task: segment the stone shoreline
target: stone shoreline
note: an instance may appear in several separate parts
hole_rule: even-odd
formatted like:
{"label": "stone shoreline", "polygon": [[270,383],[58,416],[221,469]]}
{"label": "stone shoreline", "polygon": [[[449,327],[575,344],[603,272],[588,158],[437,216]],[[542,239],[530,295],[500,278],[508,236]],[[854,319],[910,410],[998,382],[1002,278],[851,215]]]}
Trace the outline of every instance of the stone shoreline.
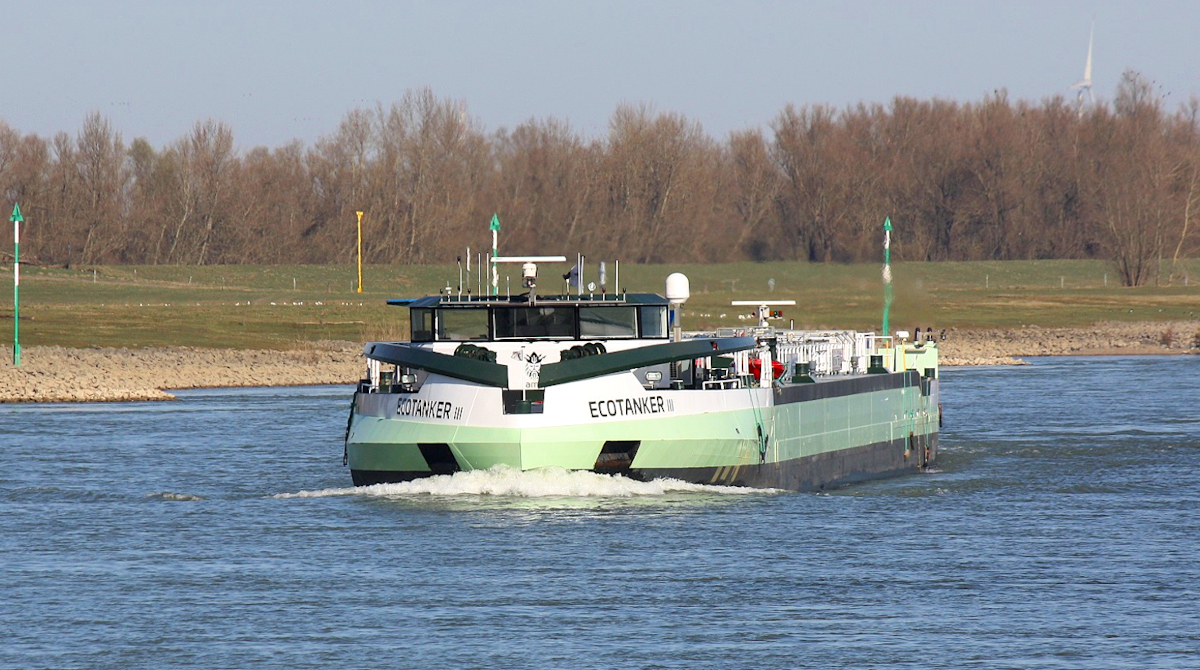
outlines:
{"label": "stone shoreline", "polygon": [[[13,368],[11,348],[0,347],[0,403],[168,400],[175,398],[166,389],[334,384],[354,384],[365,372],[360,344],[347,342],[318,342],[299,349],[281,351],[209,349],[179,347],[136,349],[77,349],[35,346],[22,348],[22,366]],[[1200,321],[1165,323],[1101,323],[1089,328],[949,329],[940,344],[942,366],[1023,364],[1022,357],[1069,355],[1127,355],[1200,353]]]}
{"label": "stone shoreline", "polygon": [[170,400],[175,397],[163,389],[337,384],[353,384],[363,375],[362,345],[346,342],[321,342],[302,349],[276,351],[260,350],[207,349],[184,347],[133,349],[100,348],[92,349],[75,349],[59,347],[22,347],[22,365],[13,368],[11,347],[0,348],[0,403],[23,402],[48,402]]}
{"label": "stone shoreline", "polygon": [[1024,364],[1023,358],[1041,356],[1087,355],[1172,355],[1200,353],[1200,320],[1175,322],[1101,322],[1089,328],[1043,328],[1036,326],[999,329],[948,329],[945,340],[939,342],[940,361],[943,366]]}

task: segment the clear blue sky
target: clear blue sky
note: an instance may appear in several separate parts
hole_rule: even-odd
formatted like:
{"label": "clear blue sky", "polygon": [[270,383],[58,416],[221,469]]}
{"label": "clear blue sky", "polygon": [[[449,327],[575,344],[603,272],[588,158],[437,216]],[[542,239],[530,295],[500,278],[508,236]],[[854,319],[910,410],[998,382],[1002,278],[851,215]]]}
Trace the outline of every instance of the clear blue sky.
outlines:
{"label": "clear blue sky", "polygon": [[606,133],[608,117],[620,102],[643,102],[693,118],[717,139],[734,129],[767,125],[785,104],[886,102],[896,95],[972,100],[1004,87],[1012,98],[1035,100],[1062,93],[1082,76],[1090,22],[1095,18],[1094,90],[1097,98],[1111,99],[1122,70],[1133,67],[1158,83],[1170,110],[1200,91],[1200,2],[1021,1],[895,2],[578,2],[543,0],[524,2],[321,2],[280,0],[229,2],[75,2],[0,0],[0,29],[4,37],[0,68],[0,118],[19,130],[48,136],[60,130],[75,133],[90,110],[107,115],[127,141],[142,135],[158,147],[183,136],[198,119],[214,118],[231,124],[239,147],[278,146],[296,138],[308,143],[333,132],[347,110],[398,100],[406,89],[429,85],[437,96],[466,100],[468,112],[491,130],[536,117],[562,117],[589,137]]}

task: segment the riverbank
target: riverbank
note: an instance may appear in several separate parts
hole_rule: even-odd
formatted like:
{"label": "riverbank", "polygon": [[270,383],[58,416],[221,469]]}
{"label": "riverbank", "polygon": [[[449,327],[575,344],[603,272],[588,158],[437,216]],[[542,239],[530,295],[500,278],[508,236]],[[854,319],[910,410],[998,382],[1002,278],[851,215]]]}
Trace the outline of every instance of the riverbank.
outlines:
{"label": "riverbank", "polygon": [[[34,346],[22,348],[22,365],[18,368],[11,366],[11,348],[0,348],[0,402],[55,402],[165,400],[174,399],[168,389],[256,386],[275,386],[355,383],[363,373],[360,343],[322,340],[294,350],[250,350],[179,347],[130,349],[104,348],[82,349]],[[1100,323],[1090,328],[1041,328],[1034,326],[1005,329],[948,329],[939,344],[943,366],[1020,364],[1023,357],[1069,355],[1132,355],[1200,353],[1200,320],[1178,322]]]}
{"label": "riverbank", "polygon": [[1168,322],[1100,322],[1088,328],[1043,328],[1036,326],[994,329],[949,329],[940,343],[941,364],[945,366],[1021,364],[1021,358],[1040,356],[1090,355],[1163,355],[1200,353],[1200,320]]}
{"label": "riverbank", "polygon": [[195,388],[335,384],[352,384],[362,375],[361,345],[347,342],[317,342],[300,349],[277,351],[263,350],[209,349],[185,347],[130,349],[103,348],[79,349],[60,347],[22,347],[22,365],[15,369],[11,364],[11,347],[0,352],[5,362],[0,369],[0,402],[47,402],[169,400],[175,398],[166,390]]}

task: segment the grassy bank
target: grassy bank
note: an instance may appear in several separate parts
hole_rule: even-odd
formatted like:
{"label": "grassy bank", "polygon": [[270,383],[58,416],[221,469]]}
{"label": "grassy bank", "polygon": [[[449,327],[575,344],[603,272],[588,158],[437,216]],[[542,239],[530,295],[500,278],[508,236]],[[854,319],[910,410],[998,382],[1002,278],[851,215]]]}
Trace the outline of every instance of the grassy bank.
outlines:
{"label": "grassy bank", "polygon": [[[364,340],[402,337],[407,331],[406,310],[384,306],[386,298],[421,296],[458,282],[458,266],[368,266],[364,272],[365,292],[356,294],[353,265],[321,266],[109,266],[66,269],[28,266],[22,268],[21,340],[23,345],[102,346],[178,346],[293,349],[315,340]],[[1084,327],[1099,321],[1160,321],[1193,319],[1200,315],[1200,260],[1181,264],[1196,281],[1168,287],[1121,288],[1109,263],[1094,261],[1031,261],[1027,262],[901,263],[894,266],[896,300],[891,311],[893,327],[984,328],[1030,325]],[[729,301],[764,298],[797,300],[798,306],[784,309],[785,321],[794,318],[796,327],[842,327],[878,330],[881,311],[880,266],[788,263],[652,266],[621,264],[621,285],[629,291],[661,292],[666,274],[679,270],[690,276],[693,296],[684,311],[688,328],[743,324]],[[543,266],[541,290],[553,293],[566,266]],[[11,336],[12,294],[4,290],[0,321],[5,340]],[[589,263],[584,282],[596,280],[596,263]],[[609,279],[615,280],[614,267],[609,263]]]}

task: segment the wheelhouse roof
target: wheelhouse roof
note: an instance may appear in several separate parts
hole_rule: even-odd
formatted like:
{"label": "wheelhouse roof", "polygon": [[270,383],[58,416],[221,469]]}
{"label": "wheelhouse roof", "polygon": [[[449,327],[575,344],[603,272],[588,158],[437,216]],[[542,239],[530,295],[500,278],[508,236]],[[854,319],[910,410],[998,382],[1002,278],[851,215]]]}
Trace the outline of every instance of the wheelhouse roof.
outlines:
{"label": "wheelhouse roof", "polygon": [[[387,299],[387,305],[415,308],[424,308],[447,307],[451,308],[492,307],[526,307],[530,305],[528,294],[509,296],[476,296],[464,297],[439,295],[412,299]],[[628,294],[576,295],[537,295],[535,305],[540,306],[566,305],[588,306],[611,305],[657,305],[668,306],[668,301],[663,296],[651,293],[626,293]]]}

